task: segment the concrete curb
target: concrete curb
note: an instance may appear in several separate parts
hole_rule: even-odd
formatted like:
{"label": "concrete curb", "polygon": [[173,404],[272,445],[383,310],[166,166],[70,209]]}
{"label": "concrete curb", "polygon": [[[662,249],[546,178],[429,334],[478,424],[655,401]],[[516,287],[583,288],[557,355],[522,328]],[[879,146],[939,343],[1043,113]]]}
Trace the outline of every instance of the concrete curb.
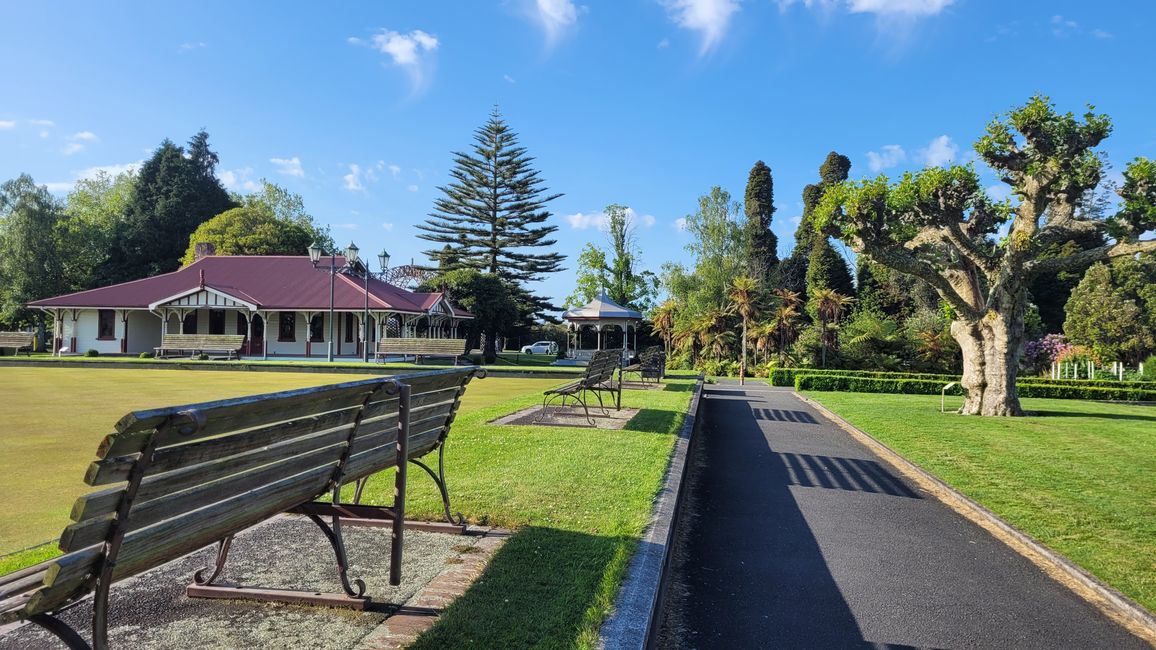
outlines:
{"label": "concrete curb", "polygon": [[866,446],[901,473],[949,507],[988,532],[1041,569],[1049,576],[1093,605],[1106,616],[1149,644],[1156,646],[1156,616],[1140,605],[1005,521],[996,514],[908,460],[869,434],[856,427],[818,402],[791,390],[792,395],[816,409],[825,417]]}
{"label": "concrete curb", "polygon": [[701,376],[696,384],[661,487],[654,502],[650,523],[631,560],[626,579],[619,591],[613,610],[602,626],[599,635],[598,648],[613,650],[642,650],[649,647],[666,582],[671,545],[688,465],[688,456],[693,436],[700,427],[699,408],[704,383]]}

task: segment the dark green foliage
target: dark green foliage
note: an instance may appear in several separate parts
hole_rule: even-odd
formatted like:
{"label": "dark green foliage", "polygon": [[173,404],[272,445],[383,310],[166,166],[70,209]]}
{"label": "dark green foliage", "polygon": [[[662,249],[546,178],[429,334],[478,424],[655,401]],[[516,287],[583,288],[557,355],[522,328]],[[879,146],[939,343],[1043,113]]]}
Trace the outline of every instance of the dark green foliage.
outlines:
{"label": "dark green foliage", "polygon": [[83,354],[84,357],[98,357],[100,354],[98,350],[94,349],[87,349]]}
{"label": "dark green foliage", "polygon": [[37,186],[29,175],[25,174],[0,186],[0,325],[11,328],[28,326],[35,320],[35,314],[22,306],[28,301],[45,298],[61,293],[65,287],[62,267],[58,252],[56,231],[63,217],[61,204],[42,186]]}
{"label": "dark green foliage", "polygon": [[844,296],[855,296],[855,288],[847,262],[834,248],[826,237],[822,236],[814,240],[806,273],[806,288],[808,296],[813,296],[818,290],[826,288],[832,289]]}
{"label": "dark green foliage", "polygon": [[[800,374],[795,375],[794,384],[796,390],[837,391],[873,393],[924,394],[941,394],[945,385],[944,380],[930,379],[879,378],[858,375]],[[1156,401],[1156,390],[1123,386],[1104,386],[1088,385],[1084,382],[1046,383],[1017,383],[1017,392],[1020,397],[1029,397],[1059,399],[1108,400],[1127,401]],[[946,392],[951,395],[962,395],[962,388],[957,384]]]}
{"label": "dark green foliage", "polygon": [[[545,224],[551,214],[545,205],[562,194],[549,194],[525,147],[519,146],[517,134],[510,129],[496,108],[486,123],[475,131],[473,152],[454,152],[454,167],[450,170],[451,182],[437,189],[444,195],[435,201],[434,208],[424,224],[418,224],[420,238],[443,246],[423,252],[443,270],[473,269],[496,275],[505,281],[519,285],[540,280],[546,274],[560,271],[564,256],[556,252],[538,252],[554,245],[557,241],[550,237],[558,227]],[[555,310],[549,299],[532,294],[523,288],[518,298],[524,318],[546,316],[545,312]]]}
{"label": "dark green foliage", "polygon": [[[1104,361],[1124,360],[1135,363],[1150,353],[1154,345],[1153,335],[1148,322],[1151,318],[1145,312],[1146,305],[1137,296],[1120,287],[1113,275],[1124,275],[1104,264],[1098,263],[1090,267],[1067,301],[1065,311],[1064,332],[1072,342],[1089,346]],[[1133,264],[1119,268],[1134,270],[1141,277],[1133,279],[1141,290],[1149,286],[1139,265]]]}
{"label": "dark green foliage", "polygon": [[125,222],[117,238],[119,243],[111,252],[102,275],[107,283],[127,281],[176,270],[188,244],[189,237],[200,224],[236,205],[215,176],[216,154],[208,147],[208,134],[202,130],[190,140],[187,151],[166,139],[141,167],[132,197],[126,209]]}
{"label": "dark green foliage", "polygon": [[519,315],[517,299],[509,282],[503,280],[494,274],[481,272],[475,269],[458,269],[440,275],[427,285],[419,288],[424,291],[444,289],[452,300],[474,314],[475,318],[466,322],[468,348],[482,347],[484,363],[494,363],[497,357],[496,341],[498,337],[509,334]]}
{"label": "dark green foliage", "polygon": [[[1072,292],[1092,263],[1088,263],[1060,271],[1053,275],[1035,277],[1029,286],[1029,291],[1032,301],[1038,306],[1045,333],[1058,333],[1062,331],[1065,317],[1064,307]],[[1045,259],[1067,257],[1079,252],[1103,246],[1105,242],[1103,234],[1097,232],[1077,233],[1068,241],[1051,244],[1040,253],[1039,259]]]}
{"label": "dark green foliage", "polygon": [[809,260],[809,250],[801,251],[797,246],[791,255],[781,261],[772,275],[771,283],[773,287],[789,290],[801,296],[806,296],[806,277]]}
{"label": "dark green foliage", "polygon": [[761,160],[756,162],[750,171],[744,197],[744,208],[746,216],[746,235],[751,249],[748,262],[748,275],[761,286],[765,286],[767,279],[778,264],[777,245],[777,237],[771,229],[773,216],[775,210],[773,200],[773,180],[770,168]]}
{"label": "dark green foliage", "polygon": [[930,381],[958,381],[960,376],[956,374],[916,373],[835,369],[805,368],[773,368],[768,377],[771,384],[775,386],[793,386],[797,376],[804,375],[826,375],[894,379],[912,379]]}

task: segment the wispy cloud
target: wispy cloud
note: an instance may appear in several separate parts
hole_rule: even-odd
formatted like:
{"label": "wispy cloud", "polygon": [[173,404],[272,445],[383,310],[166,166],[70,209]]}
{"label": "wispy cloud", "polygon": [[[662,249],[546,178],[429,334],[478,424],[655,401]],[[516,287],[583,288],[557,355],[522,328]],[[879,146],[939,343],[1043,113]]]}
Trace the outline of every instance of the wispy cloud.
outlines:
{"label": "wispy cloud", "polygon": [[45,119],[32,119],[27,121],[28,123],[35,126],[50,127],[55,125],[54,121]]}
{"label": "wispy cloud", "polygon": [[207,47],[206,42],[186,42],[179,45],[178,51],[182,53],[192,51],[198,49],[202,49]]}
{"label": "wispy cloud", "polygon": [[391,164],[387,166],[387,169],[390,173],[392,178],[395,180],[399,179],[402,171],[401,167],[395,164]]}
{"label": "wispy cloud", "polygon": [[717,47],[725,37],[731,18],[740,8],[737,0],[657,0],[665,8],[671,21],[681,28],[697,32],[701,39],[699,57],[704,56]]}
{"label": "wispy cloud", "polygon": [[250,192],[260,190],[260,184],[253,177],[253,167],[245,167],[236,169],[219,171],[218,175],[224,187],[236,191],[246,191]]}
{"label": "wispy cloud", "polygon": [[437,37],[422,30],[413,30],[407,33],[403,33],[387,29],[382,29],[367,41],[357,37],[351,37],[346,40],[351,44],[367,46],[387,56],[387,65],[402,69],[411,79],[413,93],[419,93],[427,87],[433,67],[433,54],[440,44]]}
{"label": "wispy cloud", "polygon": [[878,16],[928,16],[938,14],[947,7],[953,4],[955,0],[777,0],[780,10],[785,10],[798,3],[809,9],[819,9],[825,11],[832,11],[843,6],[849,13],[863,13],[874,14]]}
{"label": "wispy cloud", "polygon": [[883,170],[897,166],[907,159],[906,153],[902,146],[895,144],[891,144],[882,146],[879,152],[871,151],[867,152],[868,167],[873,172],[877,173]]}
{"label": "wispy cloud", "polygon": [[304,178],[305,174],[298,156],[294,156],[291,158],[270,158],[269,162],[276,166],[278,173],[285,175]]}
{"label": "wispy cloud", "polygon": [[333,228],[337,229],[346,230],[355,230],[359,229],[359,225],[355,223],[341,223],[339,224],[331,224]]}
{"label": "wispy cloud", "polygon": [[73,134],[63,146],[61,150],[62,155],[67,156],[71,156],[84,150],[88,144],[99,141],[98,137],[90,131],[82,131]]}
{"label": "wispy cloud", "polygon": [[1114,37],[1112,33],[1100,28],[1093,28],[1087,31],[1079,22],[1058,14],[1052,16],[1048,26],[1053,36],[1060,38],[1076,37],[1088,35],[1098,39],[1110,39]]}
{"label": "wispy cloud", "polygon": [[14,129],[16,125],[16,121],[6,120],[0,120],[0,130],[10,130]]}
{"label": "wispy cloud", "polygon": [[516,84],[516,80],[508,74],[504,74],[503,79],[508,83],[512,84]]}
{"label": "wispy cloud", "polygon": [[76,133],[71,136],[71,139],[75,141],[94,142],[100,140],[95,134],[90,131],[82,131]]}
{"label": "wispy cloud", "polygon": [[[578,212],[564,217],[572,229],[581,230],[592,228],[605,232],[609,226],[609,216],[604,212],[596,212],[586,213]],[[625,212],[629,223],[649,228],[655,225],[657,218],[650,214],[639,214],[632,208],[627,207]]]}
{"label": "wispy cloud", "polygon": [[541,26],[545,34],[547,46],[552,47],[570,30],[577,26],[579,10],[571,0],[534,0],[532,8],[532,14],[537,23]]}
{"label": "wispy cloud", "polygon": [[958,154],[959,149],[958,145],[954,143],[950,137],[946,135],[942,135],[935,138],[924,148],[920,150],[919,155],[920,160],[927,166],[941,166],[954,162]]}
{"label": "wispy cloud", "polygon": [[686,230],[687,226],[687,219],[684,217],[675,220],[672,225],[675,229],[681,232]]}
{"label": "wispy cloud", "polygon": [[414,184],[411,184],[406,187],[407,191],[415,193],[419,191],[420,189],[418,185]]}
{"label": "wispy cloud", "polygon": [[383,229],[387,231],[392,231],[394,228],[395,223],[389,222],[383,222],[382,225]]}
{"label": "wispy cloud", "polygon": [[343,176],[343,188],[352,192],[364,192],[365,188],[362,182],[362,172],[361,167],[357,164],[348,164],[349,173]]}
{"label": "wispy cloud", "polygon": [[145,161],[140,160],[130,163],[94,166],[83,169],[74,173],[74,179],[70,181],[61,181],[44,183],[48,190],[52,192],[61,193],[71,191],[77,181],[92,179],[102,174],[114,177],[124,173],[135,173]]}

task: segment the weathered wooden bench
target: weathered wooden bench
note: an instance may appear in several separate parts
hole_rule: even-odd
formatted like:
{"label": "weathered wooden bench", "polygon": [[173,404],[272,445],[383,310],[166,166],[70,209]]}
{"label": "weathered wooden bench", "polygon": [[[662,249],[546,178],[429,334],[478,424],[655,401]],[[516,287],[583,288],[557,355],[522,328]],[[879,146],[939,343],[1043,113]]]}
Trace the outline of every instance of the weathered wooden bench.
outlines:
{"label": "weathered wooden bench", "polygon": [[378,341],[375,358],[380,359],[385,356],[415,357],[415,362],[419,362],[423,358],[453,358],[456,366],[459,358],[465,354],[466,348],[466,339],[392,338],[383,338]]}
{"label": "weathered wooden bench", "polygon": [[648,379],[652,379],[655,383],[659,382],[665,374],[665,354],[661,346],[652,346],[643,350],[639,356],[639,362],[622,368],[622,374],[631,373],[638,374],[640,381],[644,382]]}
{"label": "weathered wooden bench", "polygon": [[246,337],[242,335],[182,334],[163,334],[161,345],[155,348],[156,357],[163,358],[167,352],[186,352],[191,355],[200,353],[207,354],[216,352],[227,355],[230,359],[239,356],[239,352],[244,343]]}
{"label": "weathered wooden bench", "polygon": [[621,382],[614,380],[614,372],[619,368],[620,350],[603,350],[595,353],[588,364],[582,377],[577,380],[544,391],[542,408],[539,413],[541,419],[545,418],[549,404],[558,398],[564,408],[568,398],[582,405],[587,421],[592,426],[596,423],[590,415],[587,395],[593,393],[598,400],[600,408],[606,413],[602,392],[610,392],[613,399],[617,393],[616,409],[621,407]]}
{"label": "weathered wooden bench", "polygon": [[34,333],[20,332],[0,332],[0,348],[11,348],[14,354],[24,350],[29,357],[33,347],[35,338]]}
{"label": "weathered wooden bench", "polygon": [[[465,387],[481,368],[444,369],[212,402],[128,413],[98,447],[96,460],[89,467],[84,480],[89,486],[117,485],[80,497],[72,509],[72,521],[58,542],[64,555],[0,578],[0,626],[24,619],[46,628],[72,648],[89,647],[77,632],[55,617],[53,613],[93,592],[92,646],[106,649],[110,585],[215,543],[218,551],[213,565],[195,573],[189,596],[313,603],[363,609],[367,600],[363,581],[349,579],[341,524],[391,522],[390,583],[400,583],[408,461],[420,466],[434,479],[441,493],[446,519],[464,531],[464,519],[451,513],[444,475],[444,445]],[[344,594],[214,586],[223,570],[234,534],[284,512],[303,514],[318,525],[332,546]],[[367,476],[396,466],[394,503],[387,507],[341,502],[342,485],[355,484],[359,496]],[[437,471],[419,459],[437,450]]]}

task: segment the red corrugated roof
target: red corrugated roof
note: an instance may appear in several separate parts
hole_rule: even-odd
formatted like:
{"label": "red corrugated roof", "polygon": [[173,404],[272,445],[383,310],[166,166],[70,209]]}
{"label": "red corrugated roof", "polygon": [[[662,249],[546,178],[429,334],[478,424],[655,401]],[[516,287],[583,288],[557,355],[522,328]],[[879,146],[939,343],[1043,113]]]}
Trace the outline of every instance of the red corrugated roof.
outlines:
{"label": "red corrugated roof", "polygon": [[[29,307],[71,307],[146,308],[155,303],[202,286],[202,272],[204,286],[235,297],[263,309],[276,310],[323,310],[329,307],[329,274],[319,270],[329,267],[326,259],[315,269],[306,256],[209,256],[177,271],[148,278],[31,302]],[[372,277],[369,282],[370,309],[424,314],[440,294],[414,293]],[[365,301],[363,278],[338,275],[334,283],[334,307],[343,310],[363,309]],[[455,315],[468,317],[473,315],[454,306]],[[339,256],[337,263],[340,268],[346,262]]]}

